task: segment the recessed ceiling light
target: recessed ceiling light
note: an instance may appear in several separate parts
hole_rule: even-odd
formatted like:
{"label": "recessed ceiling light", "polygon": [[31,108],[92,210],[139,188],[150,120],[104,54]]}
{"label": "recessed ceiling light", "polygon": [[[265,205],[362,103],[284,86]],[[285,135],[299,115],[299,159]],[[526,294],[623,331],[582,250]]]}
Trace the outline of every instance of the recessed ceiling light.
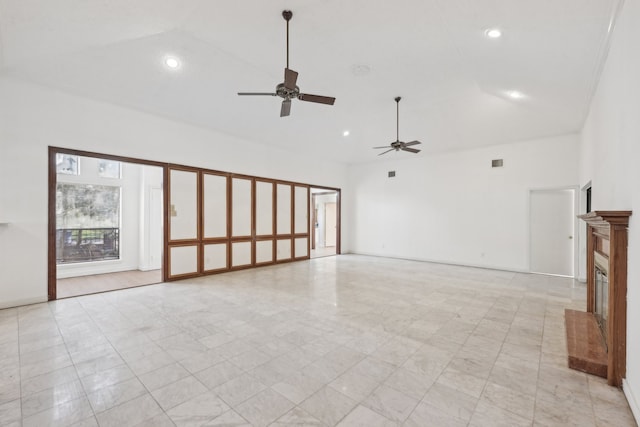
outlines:
{"label": "recessed ceiling light", "polygon": [[181,63],[179,59],[173,56],[168,56],[164,58],[164,64],[169,68],[174,70],[180,68]]}
{"label": "recessed ceiling light", "polygon": [[343,136],[349,136],[350,133],[349,130],[345,130],[343,133]]}
{"label": "recessed ceiling light", "polygon": [[523,93],[516,90],[510,90],[512,91],[508,91],[507,94],[510,98],[515,99],[520,99],[524,98],[525,95]]}
{"label": "recessed ceiling light", "polygon": [[500,38],[502,36],[502,32],[500,29],[496,28],[490,28],[485,31],[485,35],[489,38],[494,39]]}

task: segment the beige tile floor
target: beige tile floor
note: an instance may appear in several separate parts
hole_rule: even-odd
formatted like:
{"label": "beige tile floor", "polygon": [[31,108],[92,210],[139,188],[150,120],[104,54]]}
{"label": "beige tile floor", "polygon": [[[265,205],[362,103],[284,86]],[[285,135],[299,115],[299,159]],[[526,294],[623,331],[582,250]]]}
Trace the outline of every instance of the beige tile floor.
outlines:
{"label": "beige tile floor", "polygon": [[57,280],[57,299],[109,291],[134,287],[162,282],[162,273],[160,269],[147,271],[134,270],[128,271],[67,278]]}
{"label": "beige tile floor", "polygon": [[316,249],[312,249],[310,252],[310,258],[314,258],[330,256],[336,255],[336,246],[332,246],[328,247],[317,247]]}
{"label": "beige tile floor", "polygon": [[569,279],[351,255],[344,255],[81,297],[0,311],[0,426],[76,425],[81,426],[396,426],[635,426],[623,394],[600,379],[566,368],[563,308],[584,308],[585,287]]}

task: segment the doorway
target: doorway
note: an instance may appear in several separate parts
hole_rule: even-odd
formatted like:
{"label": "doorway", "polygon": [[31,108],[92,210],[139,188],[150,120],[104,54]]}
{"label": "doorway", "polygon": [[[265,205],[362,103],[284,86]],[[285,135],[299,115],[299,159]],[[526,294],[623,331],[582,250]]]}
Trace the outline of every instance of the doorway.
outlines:
{"label": "doorway", "polygon": [[576,229],[576,188],[562,188],[558,189],[530,190],[530,272],[571,277],[575,277]]}
{"label": "doorway", "polygon": [[163,193],[164,165],[127,158],[49,147],[49,300],[90,294],[162,282],[163,278]]}
{"label": "doorway", "polygon": [[310,257],[315,258],[335,255],[340,253],[339,245],[340,235],[340,220],[339,191],[332,189],[311,187],[311,246]]}

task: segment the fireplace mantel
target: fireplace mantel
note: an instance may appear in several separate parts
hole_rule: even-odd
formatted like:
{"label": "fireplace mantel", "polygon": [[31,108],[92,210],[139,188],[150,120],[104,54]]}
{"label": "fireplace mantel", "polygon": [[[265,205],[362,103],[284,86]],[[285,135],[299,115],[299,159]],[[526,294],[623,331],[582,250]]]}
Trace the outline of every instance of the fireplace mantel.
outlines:
{"label": "fireplace mantel", "polygon": [[590,226],[598,228],[607,228],[611,225],[622,225],[626,227],[628,226],[629,221],[632,211],[593,211],[583,215],[579,215],[579,218],[583,219]]}
{"label": "fireplace mantel", "polygon": [[628,227],[631,211],[594,211],[580,216],[587,224],[587,303],[586,312],[593,314],[595,310],[595,258],[597,253],[599,258],[608,262],[608,319],[606,327],[607,371],[608,384],[620,387],[626,372],[626,327],[627,261]]}

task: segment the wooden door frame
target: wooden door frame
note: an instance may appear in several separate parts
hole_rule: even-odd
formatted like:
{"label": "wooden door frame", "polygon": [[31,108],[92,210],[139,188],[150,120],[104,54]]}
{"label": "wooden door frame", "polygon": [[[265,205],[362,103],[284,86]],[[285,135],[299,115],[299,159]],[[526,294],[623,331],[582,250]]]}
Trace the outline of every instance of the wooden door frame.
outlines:
{"label": "wooden door frame", "polygon": [[[52,146],[48,146],[48,250],[47,284],[49,301],[57,299],[57,274],[56,251],[56,199],[57,179],[56,154],[64,154],[95,158],[149,166],[161,167],[163,170],[163,217],[164,235],[163,239],[166,243],[167,234],[167,213],[166,209],[167,185],[165,185],[167,176],[167,164],[160,162],[115,155],[78,150]],[[166,256],[163,252],[162,271],[162,280],[166,281],[167,273]]]}
{"label": "wooden door frame", "polygon": [[[332,187],[313,185],[309,185],[309,190],[313,189],[326,190],[324,191],[315,193],[311,193],[314,200],[312,208],[315,210],[315,196],[319,195],[336,194],[336,255],[340,255],[341,253],[341,189]],[[315,231],[315,226],[311,228]]]}

